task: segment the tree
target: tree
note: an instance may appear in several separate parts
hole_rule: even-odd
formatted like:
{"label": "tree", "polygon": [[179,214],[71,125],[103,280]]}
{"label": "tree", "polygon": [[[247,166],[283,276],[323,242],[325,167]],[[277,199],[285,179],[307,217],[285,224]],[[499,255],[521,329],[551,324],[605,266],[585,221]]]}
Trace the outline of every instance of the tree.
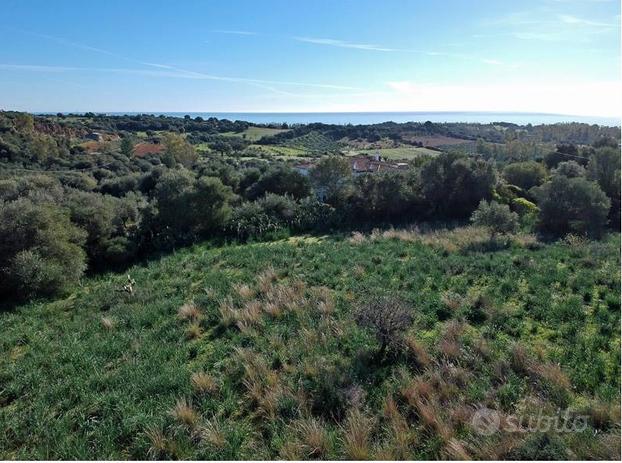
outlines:
{"label": "tree", "polygon": [[0,204],[0,294],[25,299],[35,296],[46,296],[61,293],[77,282],[86,268],[84,252],[81,247],[85,238],[85,233],[70,222],[68,214],[61,208],[52,204],[36,204],[29,200],[23,198],[12,202]]}
{"label": "tree", "polygon": [[352,210],[353,216],[360,220],[387,220],[406,217],[410,211],[411,207],[417,199],[405,173],[401,172],[386,172],[382,173],[366,174],[355,177],[353,184],[352,193],[349,199]]}
{"label": "tree", "polygon": [[174,158],[174,160],[188,168],[192,167],[198,158],[193,146],[188,143],[184,137],[178,134],[168,132],[164,136],[164,143],[166,147],[166,153]]}
{"label": "tree", "polygon": [[32,115],[27,113],[16,113],[14,120],[14,125],[15,129],[19,132],[28,133],[32,133],[34,130],[34,119]]}
{"label": "tree", "polygon": [[349,162],[346,158],[337,156],[328,156],[322,158],[310,172],[310,178],[318,197],[328,203],[333,204],[339,203],[342,198],[342,194],[351,176],[352,169]]}
{"label": "tree", "polygon": [[477,209],[473,213],[471,217],[471,221],[474,225],[486,227],[490,234],[490,239],[494,240],[497,234],[507,234],[516,232],[519,226],[518,213],[510,211],[509,205],[500,204],[495,201],[488,202],[482,199]]}
{"label": "tree", "polygon": [[380,344],[380,348],[378,354],[381,358],[386,354],[387,348],[392,348],[400,345],[403,335],[413,322],[412,312],[409,306],[403,300],[390,296],[374,296],[362,304],[356,309],[355,318],[358,325],[364,328],[371,329]]}
{"label": "tree", "polygon": [[607,223],[607,217],[611,202],[595,181],[590,181],[582,177],[570,178],[560,175],[556,175],[548,182],[543,185],[532,190],[533,194],[538,200],[538,205],[540,209],[539,220],[539,225],[542,230],[558,235],[562,235],[570,232],[597,236],[601,234]]}
{"label": "tree", "polygon": [[121,153],[129,158],[133,155],[134,145],[132,138],[128,135],[127,135],[122,138],[120,146]]}
{"label": "tree", "polygon": [[586,169],[575,161],[565,161],[559,163],[556,168],[552,170],[552,175],[563,175],[570,178],[579,177],[584,177],[586,174]]}
{"label": "tree", "polygon": [[432,216],[450,218],[461,218],[468,217],[477,206],[482,199],[490,199],[494,187],[497,182],[497,175],[493,164],[479,159],[469,159],[462,155],[454,153],[443,153],[428,162],[421,170],[422,191]]}
{"label": "tree", "polygon": [[230,187],[223,184],[219,178],[213,177],[202,177],[197,180],[194,193],[190,199],[191,203],[192,213],[194,217],[193,231],[199,236],[204,236],[208,233],[220,229],[227,220],[231,212],[230,204],[233,200],[235,196]]}
{"label": "tree", "polygon": [[224,185],[218,178],[210,177],[202,177],[197,180],[193,174],[185,169],[173,171],[167,171],[159,179],[154,191],[157,212],[149,217],[150,224],[154,233],[158,235],[169,244],[190,242],[198,238],[207,236],[211,232],[220,229],[227,219],[230,213],[230,203],[235,196],[230,188]]}
{"label": "tree", "polygon": [[308,196],[311,192],[311,186],[308,178],[296,171],[286,166],[275,166],[263,173],[257,181],[247,189],[246,195],[249,199],[253,200],[262,196],[266,193],[272,193],[280,195],[289,195],[296,199],[299,199]]}
{"label": "tree", "polygon": [[528,190],[533,187],[541,185],[545,181],[547,174],[546,168],[540,163],[533,161],[528,161],[509,164],[503,171],[503,177],[511,184],[519,187],[524,190]]}
{"label": "tree", "polygon": [[620,163],[620,152],[618,148],[604,147],[596,150],[589,161],[587,168],[587,177],[592,180],[596,181],[611,201],[611,206],[609,214],[610,223],[618,228],[620,224],[621,201],[620,192],[621,185],[620,180],[621,176]]}
{"label": "tree", "polygon": [[620,195],[620,170],[621,166],[619,150],[609,147],[605,147],[595,151],[588,163],[587,170],[587,177],[591,180],[596,181],[604,192],[611,198]]}

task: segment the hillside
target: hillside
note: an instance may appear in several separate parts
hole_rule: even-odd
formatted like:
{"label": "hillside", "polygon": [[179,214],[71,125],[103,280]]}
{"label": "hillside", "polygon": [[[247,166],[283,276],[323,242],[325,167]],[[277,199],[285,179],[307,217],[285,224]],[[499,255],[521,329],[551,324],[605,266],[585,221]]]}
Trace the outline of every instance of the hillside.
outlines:
{"label": "hillside", "polygon": [[[364,235],[291,238],[275,242],[215,247],[200,244],[126,271],[90,277],[64,299],[31,303],[0,314],[0,457],[7,459],[89,459],[158,458],[199,459],[342,458],[427,459],[442,458],[614,459],[620,456],[619,401],[620,360],[619,233],[597,242],[573,238],[545,245],[524,234],[513,238],[509,245],[490,246],[482,230],[467,228],[448,232],[389,232]],[[405,303],[414,319],[411,327],[386,355],[378,355],[379,345],[372,332],[357,325],[353,314],[362,301],[388,292]],[[589,424],[582,432],[512,432],[508,417],[557,416],[558,410],[570,410],[570,417],[586,416]],[[472,417],[483,406],[495,411],[505,431],[486,435],[478,433]],[[129,276],[135,281],[132,294],[122,290]]]}

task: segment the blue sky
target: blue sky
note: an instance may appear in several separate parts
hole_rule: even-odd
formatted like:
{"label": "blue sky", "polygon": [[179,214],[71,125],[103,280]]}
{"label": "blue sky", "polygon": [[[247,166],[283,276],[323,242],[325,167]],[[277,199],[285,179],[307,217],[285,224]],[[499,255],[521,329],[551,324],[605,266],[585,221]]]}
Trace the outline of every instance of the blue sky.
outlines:
{"label": "blue sky", "polygon": [[57,1],[3,0],[0,18],[0,108],[35,111],[465,111],[531,111],[620,117],[620,3],[616,0],[548,0],[502,1],[475,0],[419,1],[415,0],[299,1],[197,1],[181,0],[119,1]]}

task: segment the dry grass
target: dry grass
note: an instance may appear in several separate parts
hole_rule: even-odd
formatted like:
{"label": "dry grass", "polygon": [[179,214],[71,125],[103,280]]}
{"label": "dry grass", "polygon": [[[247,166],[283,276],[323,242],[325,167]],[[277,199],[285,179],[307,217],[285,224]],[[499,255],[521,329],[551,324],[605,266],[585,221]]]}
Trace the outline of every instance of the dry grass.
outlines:
{"label": "dry grass", "polygon": [[100,322],[101,326],[106,330],[110,331],[111,330],[116,326],[116,322],[112,318],[108,317],[101,317]]}
{"label": "dry grass", "polygon": [[383,409],[384,415],[388,422],[391,434],[391,449],[392,459],[402,459],[407,460],[409,452],[408,451],[413,439],[409,431],[409,424],[399,410],[396,401],[389,395],[385,400]]}
{"label": "dry grass", "polygon": [[201,427],[200,432],[201,439],[210,445],[218,449],[221,449],[225,447],[227,443],[226,436],[223,430],[220,422],[215,418],[210,420],[206,420],[205,425]]}
{"label": "dry grass", "polygon": [[264,312],[274,318],[278,318],[282,316],[284,312],[283,308],[280,304],[273,302],[268,302],[264,304],[263,308]]}
{"label": "dry grass", "polygon": [[417,365],[421,368],[426,368],[431,365],[432,359],[423,345],[419,342],[412,336],[407,336],[404,340],[407,350],[413,357]]}
{"label": "dry grass", "polygon": [[191,382],[193,390],[198,394],[204,394],[213,393],[218,390],[218,384],[216,380],[209,374],[204,372],[196,372],[191,375]]}
{"label": "dry grass", "polygon": [[449,291],[443,293],[441,297],[441,302],[449,309],[453,312],[457,311],[461,306],[463,302],[463,297],[458,294]]}
{"label": "dry grass", "polygon": [[454,438],[450,438],[443,448],[443,453],[451,460],[459,460],[464,461],[472,459],[460,441]]}
{"label": "dry grass", "polygon": [[348,459],[357,460],[363,460],[371,458],[370,438],[373,428],[373,420],[365,415],[358,409],[350,409],[345,425],[343,438],[346,455]]}
{"label": "dry grass", "polygon": [[159,460],[163,458],[166,454],[168,449],[168,442],[166,437],[160,428],[156,427],[150,427],[145,431],[145,435],[149,441],[150,445],[147,454],[150,459],[155,459]]}
{"label": "dry grass", "polygon": [[621,414],[620,403],[608,403],[600,401],[592,401],[582,412],[587,415],[591,424],[597,429],[602,431],[620,425]]}
{"label": "dry grass", "polygon": [[325,316],[330,315],[334,312],[335,308],[335,303],[333,295],[331,290],[324,286],[310,288],[311,296],[316,302],[316,308],[321,314]]}
{"label": "dry grass", "polygon": [[295,440],[291,440],[284,443],[280,449],[279,453],[280,459],[287,461],[299,461],[303,459],[305,455],[305,449],[304,444],[300,442]]}
{"label": "dry grass", "polygon": [[237,321],[241,321],[246,323],[250,325],[255,325],[259,324],[261,320],[262,309],[261,302],[254,300],[252,301],[247,301],[244,305],[242,309],[237,312]]}
{"label": "dry grass", "polygon": [[278,276],[275,271],[272,267],[267,267],[264,271],[257,276],[257,285],[260,292],[265,294],[271,289],[274,282],[276,282]]}
{"label": "dry grass", "polygon": [[534,373],[538,375],[542,379],[555,387],[564,390],[568,390],[572,387],[568,377],[562,370],[559,364],[549,363],[545,364],[538,364],[533,367]]}
{"label": "dry grass", "polygon": [[457,341],[453,339],[441,339],[438,346],[439,352],[449,360],[455,360],[459,358],[461,354],[461,344]]}
{"label": "dry grass", "polygon": [[242,300],[247,300],[252,298],[255,294],[255,292],[249,285],[245,284],[236,284],[233,289],[238,295]]}
{"label": "dry grass", "polygon": [[222,326],[228,327],[234,324],[237,320],[237,311],[234,306],[232,300],[229,298],[227,298],[219,304],[219,312]]}
{"label": "dry grass", "polygon": [[170,412],[171,416],[178,422],[183,425],[191,428],[195,427],[199,419],[199,415],[193,408],[191,402],[184,398],[180,398],[176,403],[174,407]]}
{"label": "dry grass", "polygon": [[187,302],[179,308],[177,313],[179,318],[185,320],[196,321],[200,319],[202,313],[198,306],[193,302]]}
{"label": "dry grass", "polygon": [[359,245],[364,243],[366,239],[364,235],[362,233],[358,232],[353,232],[349,238],[348,237],[348,241],[350,244]]}
{"label": "dry grass", "polygon": [[305,448],[305,453],[307,457],[317,459],[325,457],[328,454],[330,442],[325,427],[322,422],[315,418],[311,418],[301,421],[296,424],[296,429],[300,440],[303,444]]}
{"label": "dry grass", "polygon": [[200,338],[202,336],[203,332],[201,325],[197,322],[191,322],[187,327],[185,331],[185,335],[187,339],[192,340]]}

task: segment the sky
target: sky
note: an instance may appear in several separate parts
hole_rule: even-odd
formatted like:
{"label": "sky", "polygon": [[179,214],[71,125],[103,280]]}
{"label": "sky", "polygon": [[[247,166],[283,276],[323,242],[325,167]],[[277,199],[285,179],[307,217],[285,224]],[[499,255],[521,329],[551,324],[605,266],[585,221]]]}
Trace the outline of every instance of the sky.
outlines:
{"label": "sky", "polygon": [[2,0],[0,19],[0,109],[39,112],[308,112],[383,111],[506,111],[621,117],[620,0],[441,0],[263,1],[209,0],[91,0]]}

